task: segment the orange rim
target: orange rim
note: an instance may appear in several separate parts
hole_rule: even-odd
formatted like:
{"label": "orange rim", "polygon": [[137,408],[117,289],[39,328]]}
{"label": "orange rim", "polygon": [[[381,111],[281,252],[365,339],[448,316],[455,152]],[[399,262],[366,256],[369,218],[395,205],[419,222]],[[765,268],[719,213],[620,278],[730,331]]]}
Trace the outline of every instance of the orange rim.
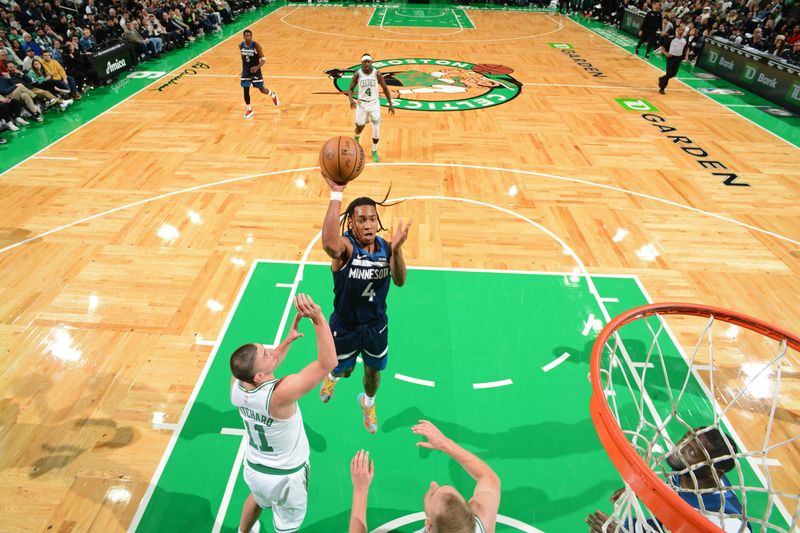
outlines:
{"label": "orange rim", "polygon": [[800,351],[800,338],[786,331],[753,317],[710,306],[684,303],[663,303],[645,305],[631,309],[617,316],[603,328],[592,348],[590,378],[593,390],[590,405],[591,416],[601,443],[621,476],[651,512],[674,533],[691,533],[696,532],[723,533],[722,529],[713,524],[682,499],[655,474],[628,442],[611,410],[604,393],[600,374],[603,349],[611,335],[627,323],[654,315],[688,315],[710,317],[751,330],[778,341],[785,340],[792,349]]}

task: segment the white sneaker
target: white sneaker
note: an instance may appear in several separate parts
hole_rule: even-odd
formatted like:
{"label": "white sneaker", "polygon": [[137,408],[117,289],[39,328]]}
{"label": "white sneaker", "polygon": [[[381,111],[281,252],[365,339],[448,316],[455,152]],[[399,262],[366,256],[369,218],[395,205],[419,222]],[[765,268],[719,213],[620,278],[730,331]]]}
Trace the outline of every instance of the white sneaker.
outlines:
{"label": "white sneaker", "polygon": [[60,109],[63,111],[70,105],[74,102],[73,101],[72,99],[66,99],[68,100],[63,100],[60,104]]}
{"label": "white sneaker", "polygon": [[53,98],[48,101],[48,106],[51,106],[56,104],[57,102],[58,104],[58,99],[54,98]]}
{"label": "white sneaker", "polygon": [[6,124],[9,130],[14,132],[19,131],[20,128],[13,123],[15,122],[7,122]]}
{"label": "white sneaker", "polygon": [[27,121],[21,117],[17,117],[15,120],[16,124],[23,125],[29,125],[29,122]]}

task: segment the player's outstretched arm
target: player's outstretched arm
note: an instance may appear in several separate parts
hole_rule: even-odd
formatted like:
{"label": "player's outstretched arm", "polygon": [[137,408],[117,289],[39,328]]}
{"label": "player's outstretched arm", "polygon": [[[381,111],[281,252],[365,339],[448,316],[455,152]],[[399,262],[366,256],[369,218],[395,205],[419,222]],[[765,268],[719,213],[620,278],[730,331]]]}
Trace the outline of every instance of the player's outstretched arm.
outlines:
{"label": "player's outstretched arm", "polygon": [[354,457],[351,461],[351,476],[353,487],[352,507],[349,528],[349,533],[367,533],[366,514],[368,494],[374,471],[373,461],[369,460],[369,452],[361,449]]}
{"label": "player's outstretched arm", "polygon": [[407,239],[408,233],[413,221],[409,220],[408,224],[404,228],[402,219],[401,219],[393,235],[391,246],[392,252],[390,260],[390,266],[392,278],[395,285],[399,287],[404,286],[407,276],[407,270],[403,255],[402,246]]}
{"label": "player's outstretched arm", "polygon": [[313,302],[310,296],[300,293],[295,299],[295,305],[300,316],[309,318],[313,322],[317,343],[317,359],[308,365],[298,373],[289,375],[280,380],[273,393],[272,402],[276,407],[286,406],[296,401],[319,384],[329,372],[337,366],[337,358],[333,338],[328,324],[319,306]]}
{"label": "player's outstretched arm", "polygon": [[[325,217],[322,230],[322,242],[323,248],[329,257],[342,263],[346,263],[352,252],[352,246],[348,239],[340,234],[340,214],[342,202],[338,195],[332,194]],[[336,183],[323,175],[324,179],[333,193],[343,193],[345,186]]]}
{"label": "player's outstretched arm", "polygon": [[418,424],[412,427],[413,433],[421,435],[429,440],[418,442],[417,446],[443,451],[457,461],[476,482],[476,486],[473,495],[469,501],[470,506],[483,524],[487,533],[493,533],[495,530],[497,513],[499,508],[501,484],[499,478],[491,468],[479,458],[442,434],[440,430],[430,422],[425,420],[420,420]]}
{"label": "player's outstretched arm", "polygon": [[356,104],[354,97],[354,89],[358,82],[358,73],[357,71],[353,74],[350,85],[348,89],[347,94],[349,100],[350,108],[355,110]]}

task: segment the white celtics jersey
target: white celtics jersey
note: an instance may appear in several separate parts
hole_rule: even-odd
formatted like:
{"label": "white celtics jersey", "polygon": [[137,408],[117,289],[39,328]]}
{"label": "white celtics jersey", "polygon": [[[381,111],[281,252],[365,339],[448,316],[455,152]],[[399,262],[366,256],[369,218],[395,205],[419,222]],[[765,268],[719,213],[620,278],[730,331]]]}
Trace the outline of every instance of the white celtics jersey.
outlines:
{"label": "white celtics jersey", "polygon": [[369,102],[377,100],[379,96],[378,91],[377,70],[373,67],[369,74],[364,73],[363,69],[358,69],[358,100]]}
{"label": "white celtics jersey", "polygon": [[274,419],[268,412],[272,393],[279,380],[268,381],[249,391],[244,389],[238,379],[233,385],[231,391],[231,401],[239,411],[249,438],[249,444],[246,450],[246,461],[280,470],[289,470],[302,465],[309,459],[309,446],[299,406],[291,417],[285,420]]}

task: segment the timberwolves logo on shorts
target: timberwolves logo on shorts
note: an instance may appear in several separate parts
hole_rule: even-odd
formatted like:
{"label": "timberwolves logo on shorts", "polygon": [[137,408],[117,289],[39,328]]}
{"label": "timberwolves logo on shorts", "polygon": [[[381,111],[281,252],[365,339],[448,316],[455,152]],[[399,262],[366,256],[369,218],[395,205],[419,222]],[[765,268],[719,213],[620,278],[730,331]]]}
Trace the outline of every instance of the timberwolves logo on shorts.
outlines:
{"label": "timberwolves logo on shorts", "polygon": [[[487,108],[508,102],[521,93],[522,84],[511,76],[513,69],[504,65],[492,64],[475,64],[459,61],[440,59],[405,58],[375,61],[372,66],[380,70],[391,93],[395,108],[424,111],[461,111]],[[330,69],[325,71],[339,91],[347,92],[353,73],[362,66],[356,65],[345,69]],[[387,102],[381,93],[381,105],[386,106]]]}

